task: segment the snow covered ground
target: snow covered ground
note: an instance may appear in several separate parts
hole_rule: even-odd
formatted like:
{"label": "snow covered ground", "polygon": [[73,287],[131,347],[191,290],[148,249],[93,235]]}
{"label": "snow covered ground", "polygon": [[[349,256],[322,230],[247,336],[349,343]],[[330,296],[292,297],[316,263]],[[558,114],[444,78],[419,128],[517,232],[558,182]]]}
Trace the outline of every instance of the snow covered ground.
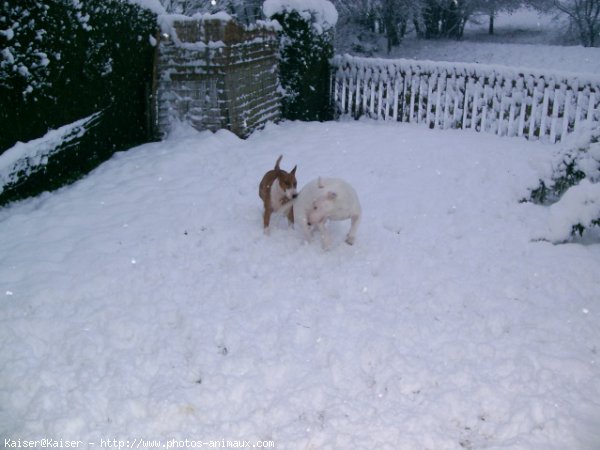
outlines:
{"label": "snow covered ground", "polygon": [[[273,124],[243,141],[224,131],[214,134],[180,130],[164,142],[152,143],[121,153],[72,186],[0,210],[0,430],[1,439],[80,439],[80,448],[99,448],[101,441],[143,446],[139,439],[158,439],[162,445],[223,440],[272,441],[281,449],[600,449],[600,360],[600,245],[538,242],[550,216],[550,208],[519,202],[542,177],[548,177],[556,146],[463,131],[440,131],[399,123],[341,122]],[[263,235],[258,183],[281,153],[283,169],[298,164],[299,186],[320,175],[342,176],[355,186],[363,207],[363,219],[354,247],[342,242],[349,223],[333,223],[334,248],[325,253],[317,240],[304,244],[298,231],[277,220],[269,237]]]}
{"label": "snow covered ground", "polygon": [[600,73],[600,48],[587,48],[580,46],[565,47],[553,45],[519,44],[468,41],[460,42],[449,40],[431,41],[419,39],[408,39],[403,46],[384,57],[415,59],[426,59],[440,61],[446,61],[504,65],[514,67],[560,71],[578,72],[593,75]]}
{"label": "snow covered ground", "polygon": [[586,48],[579,45],[563,45],[566,25],[563,21],[557,21],[554,15],[538,13],[525,7],[511,14],[501,12],[495,22],[495,34],[491,36],[487,33],[488,18],[484,16],[473,18],[478,23],[468,22],[463,40],[459,41],[448,39],[417,39],[412,32],[388,54],[384,36],[367,33],[352,26],[341,24],[338,28],[336,38],[336,52],[360,55],[351,48],[358,40],[359,35],[363,41],[363,47],[373,49],[371,56],[387,58],[397,58],[493,64],[534,69],[544,69],[595,74],[600,73],[600,48]]}

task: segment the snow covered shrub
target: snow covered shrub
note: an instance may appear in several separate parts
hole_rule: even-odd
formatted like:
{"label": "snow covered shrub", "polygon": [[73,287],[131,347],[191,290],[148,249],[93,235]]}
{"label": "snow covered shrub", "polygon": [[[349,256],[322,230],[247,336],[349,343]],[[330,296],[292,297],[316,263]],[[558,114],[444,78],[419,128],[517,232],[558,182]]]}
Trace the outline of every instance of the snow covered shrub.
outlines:
{"label": "snow covered shrub", "polygon": [[18,2],[1,2],[0,25],[0,127],[3,131],[0,137],[0,152],[18,141],[27,141],[45,134],[48,129],[76,121],[118,101],[130,102],[132,98],[138,98],[140,80],[150,80],[153,50],[148,37],[155,34],[156,20],[154,14],[138,6],[116,0],[89,0],[85,2],[69,0],[22,0]]}
{"label": "snow covered shrub", "polygon": [[27,140],[40,135],[55,124],[50,120],[46,123],[44,110],[56,101],[55,84],[65,81],[60,75],[60,71],[68,62],[67,41],[71,40],[79,42],[85,32],[84,27],[85,19],[80,15],[81,9],[63,1],[47,2],[36,0],[24,0],[20,2],[2,2],[0,16],[0,127],[3,131],[0,135],[0,152],[19,140]]}
{"label": "snow covered shrub", "polygon": [[[51,131],[41,138],[24,143],[19,142],[0,156],[0,205],[32,195],[36,194],[45,189],[49,189],[64,184],[63,179],[77,176],[78,172],[68,165],[70,158],[65,161],[60,153],[66,152],[99,124],[100,112],[89,117]],[[58,184],[54,186],[56,177],[61,178]]]}
{"label": "snow covered shrub", "polygon": [[544,237],[550,241],[559,243],[568,241],[572,237],[578,234],[582,236],[585,230],[593,226],[600,226],[600,183],[593,183],[586,179],[582,179],[577,185],[570,187],[558,201],[550,206],[550,214],[548,222],[548,231],[546,231]]}
{"label": "snow covered shrub", "polygon": [[579,183],[582,179],[587,178],[594,183],[600,181],[600,127],[586,129],[568,138],[563,144],[558,156],[558,162],[554,168],[552,178],[540,181],[539,187],[531,191],[531,200],[537,203],[544,204],[554,203],[571,187]]}
{"label": "snow covered shrub", "polygon": [[[96,141],[72,141],[68,151],[60,152],[63,165],[73,171],[68,172],[51,163],[42,171],[56,188],[61,183],[54,183],[59,178],[69,181],[80,176],[116,151],[147,141],[146,92],[152,77],[153,47],[151,43],[156,30],[156,16],[139,6],[117,0],[21,0],[17,2],[0,1],[0,131],[0,161],[4,152],[19,141],[27,142],[45,135],[48,131],[103,111],[100,118],[110,136],[97,136]],[[38,182],[40,190],[49,189]],[[55,152],[50,151],[47,156],[50,160]]]}
{"label": "snow covered shrub", "polygon": [[281,26],[279,79],[283,95],[282,104],[282,114],[284,118],[292,120],[330,120],[333,116],[333,110],[330,100],[329,90],[330,84],[330,59],[333,55],[333,29],[337,21],[337,12],[333,4],[326,0],[268,0],[262,5],[265,16],[278,21]]}
{"label": "snow covered shrub", "polygon": [[592,127],[574,135],[566,140],[558,156],[558,162],[553,169],[550,179],[540,180],[539,186],[531,191],[530,200],[540,204],[551,205],[551,219],[549,239],[555,241],[563,241],[577,234],[582,235],[585,230],[592,226],[600,226],[600,127]]}

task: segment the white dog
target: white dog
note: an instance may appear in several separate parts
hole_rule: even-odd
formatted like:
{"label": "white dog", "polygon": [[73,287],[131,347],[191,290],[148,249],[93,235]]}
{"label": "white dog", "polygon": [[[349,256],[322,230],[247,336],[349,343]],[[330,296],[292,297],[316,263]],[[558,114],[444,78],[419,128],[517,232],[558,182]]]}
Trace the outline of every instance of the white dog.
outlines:
{"label": "white dog", "polygon": [[350,245],[354,243],[358,226],[361,218],[361,207],[355,190],[344,180],[337,178],[324,178],[320,177],[304,186],[294,201],[293,209],[295,222],[300,225],[306,239],[311,241],[311,227],[316,226],[321,234],[323,248],[328,249],[331,244],[331,239],[324,224],[329,219],[338,221],[351,219],[351,226],[345,241]]}

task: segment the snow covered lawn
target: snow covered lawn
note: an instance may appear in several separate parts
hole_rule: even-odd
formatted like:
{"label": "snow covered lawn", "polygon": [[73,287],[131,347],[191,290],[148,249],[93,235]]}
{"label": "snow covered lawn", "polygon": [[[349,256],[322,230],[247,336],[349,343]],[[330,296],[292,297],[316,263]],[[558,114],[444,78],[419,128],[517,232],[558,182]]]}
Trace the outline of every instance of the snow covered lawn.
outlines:
{"label": "snow covered lawn", "polygon": [[412,33],[406,36],[399,45],[388,53],[385,36],[367,32],[363,29],[342,21],[336,31],[336,54],[350,53],[361,57],[353,46],[362,40],[362,46],[372,51],[372,56],[393,59],[401,58],[408,59],[476,63],[507,66],[524,70],[538,70],[582,73],[591,76],[600,73],[600,48],[592,48],[579,45],[561,45],[565,39],[564,34],[568,26],[564,19],[556,22],[553,13],[541,14],[527,8],[523,8],[512,14],[500,12],[495,21],[495,34],[490,36],[487,30],[489,18],[487,16],[473,17],[480,24],[468,23],[462,40],[448,39],[419,39]]}
{"label": "snow covered lawn", "polygon": [[[600,445],[600,275],[600,244],[553,244],[538,240],[550,216],[549,208],[518,202],[549,172],[555,146],[462,131],[432,131],[420,126],[366,122],[273,124],[244,142],[226,131],[213,134],[181,130],[165,142],[148,144],[117,155],[75,185],[0,210],[0,437],[14,439],[81,439],[83,448],[99,448],[100,439],[160,439],[166,446],[168,439],[274,441],[278,449],[598,449]],[[333,249],[324,253],[318,239],[303,244],[299,231],[276,219],[270,237],[263,235],[258,182],[283,153],[282,169],[298,164],[299,187],[320,175],[346,178],[357,190],[364,210],[355,246],[342,242],[349,222],[332,223]]]}

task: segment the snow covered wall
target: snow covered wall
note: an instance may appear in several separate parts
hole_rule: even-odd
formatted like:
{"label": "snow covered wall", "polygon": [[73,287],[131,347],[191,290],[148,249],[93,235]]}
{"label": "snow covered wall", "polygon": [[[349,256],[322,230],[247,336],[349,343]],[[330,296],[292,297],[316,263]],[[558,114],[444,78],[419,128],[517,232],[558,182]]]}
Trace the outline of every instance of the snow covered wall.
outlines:
{"label": "snow covered wall", "polygon": [[355,117],[366,116],[377,119],[424,123],[430,128],[458,128],[489,132],[502,136],[522,136],[554,143],[559,141],[583,125],[600,122],[600,77],[590,77],[573,73],[525,71],[503,66],[398,59],[394,60],[345,56],[335,56],[333,64],[332,94],[338,113]]}
{"label": "snow covered wall", "polygon": [[198,130],[210,130],[227,129],[244,138],[270,120],[277,120],[280,116],[279,94],[277,90],[277,52],[276,23],[261,22],[249,27],[242,27],[224,12],[213,14],[197,14],[191,17],[179,16],[163,16],[157,54],[155,92],[155,122],[159,136],[164,136],[170,131],[174,122],[181,121],[189,123]]}

